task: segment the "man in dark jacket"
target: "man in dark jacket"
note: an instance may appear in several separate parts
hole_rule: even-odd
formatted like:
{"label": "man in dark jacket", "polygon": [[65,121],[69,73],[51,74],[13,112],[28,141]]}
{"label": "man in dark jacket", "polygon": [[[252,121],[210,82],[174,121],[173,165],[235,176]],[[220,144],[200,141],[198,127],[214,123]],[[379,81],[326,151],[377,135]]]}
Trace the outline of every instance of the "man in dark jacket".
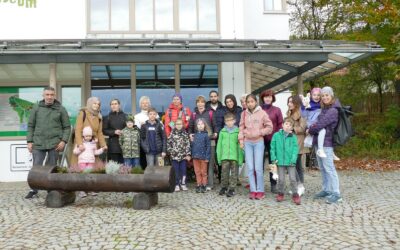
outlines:
{"label": "man in dark jacket", "polygon": [[[33,157],[33,165],[43,165],[43,163],[47,152],[47,158],[46,165],[55,166],[57,163],[58,154],[63,150],[70,136],[71,128],[68,114],[65,108],[61,104],[60,102],[55,99],[55,89],[51,87],[45,87],[43,91],[43,100],[33,106],[28,123],[27,140],[27,145],[28,151],[32,153]],[[31,190],[25,198],[30,199],[38,193],[38,190]]]}

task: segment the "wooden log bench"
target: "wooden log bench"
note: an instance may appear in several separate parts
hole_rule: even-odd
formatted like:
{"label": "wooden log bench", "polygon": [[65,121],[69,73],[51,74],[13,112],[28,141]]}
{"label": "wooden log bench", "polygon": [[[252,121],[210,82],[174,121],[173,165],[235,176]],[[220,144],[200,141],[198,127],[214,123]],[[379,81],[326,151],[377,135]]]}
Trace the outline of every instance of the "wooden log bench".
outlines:
{"label": "wooden log bench", "polygon": [[133,208],[139,210],[147,210],[158,204],[158,192],[170,193],[174,192],[175,184],[175,175],[174,168],[170,166],[161,166],[163,167],[150,166],[146,168],[143,174],[101,174],[79,173],[56,173],[56,166],[33,166],[28,175],[28,184],[32,189],[43,190],[47,190],[48,192],[45,203],[46,207],[58,208],[72,203],[76,200],[75,191],[96,192],[136,192],[133,198]]}

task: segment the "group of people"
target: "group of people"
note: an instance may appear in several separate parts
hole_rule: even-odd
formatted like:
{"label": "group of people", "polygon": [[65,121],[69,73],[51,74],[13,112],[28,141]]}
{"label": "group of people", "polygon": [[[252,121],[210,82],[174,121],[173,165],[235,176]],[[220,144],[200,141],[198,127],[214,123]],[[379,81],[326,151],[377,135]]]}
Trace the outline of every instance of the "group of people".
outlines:
{"label": "group of people", "polygon": [[[304,145],[305,136],[313,136],[314,144],[317,149],[317,161],[322,174],[322,191],[316,194],[313,198],[325,198],[328,204],[341,201],[338,178],[333,161],[333,133],[338,120],[338,112],[336,107],[340,105],[331,87],[312,89],[310,101],[297,95],[291,96],[287,101],[288,111],[284,120],[281,110],[273,105],[276,100],[275,94],[270,90],[263,91],[258,98],[253,94],[246,94],[240,97],[241,108],[238,104],[235,96],[231,94],[225,96],[223,105],[219,100],[218,91],[210,91],[208,102],[204,96],[197,96],[194,111],[183,105],[183,98],[179,93],[175,93],[169,106],[162,117],[151,106],[150,97],[142,96],[139,101],[141,111],[133,116],[125,114],[120,108],[120,101],[114,98],[110,103],[111,112],[104,118],[100,113],[100,99],[91,96],[87,101],[86,107],[80,110],[75,125],[74,155],[69,164],[77,164],[82,172],[90,172],[98,160],[98,155],[106,151],[108,160],[113,160],[128,167],[141,166],[158,166],[161,159],[168,157],[176,172],[176,184],[175,191],[188,190],[186,183],[187,163],[192,161],[196,177],[196,192],[203,193],[214,188],[214,166],[218,166],[221,183],[219,194],[231,197],[235,195],[240,167],[244,161],[248,172],[249,190],[249,198],[259,200],[265,198],[264,171],[264,163],[277,166],[278,180],[270,172],[271,192],[276,194],[277,202],[283,201],[285,192],[285,173],[289,174],[293,203],[300,204],[300,196],[304,193],[304,176],[301,156],[309,151]],[[32,110],[28,126],[28,150],[33,153],[33,165],[42,165],[45,153],[48,153],[48,164],[55,165],[58,152],[64,150],[71,128],[66,110],[55,98],[54,88],[46,87],[43,92],[43,98]],[[32,198],[38,190],[31,190],[25,198]],[[105,136],[109,136],[106,144]]]}

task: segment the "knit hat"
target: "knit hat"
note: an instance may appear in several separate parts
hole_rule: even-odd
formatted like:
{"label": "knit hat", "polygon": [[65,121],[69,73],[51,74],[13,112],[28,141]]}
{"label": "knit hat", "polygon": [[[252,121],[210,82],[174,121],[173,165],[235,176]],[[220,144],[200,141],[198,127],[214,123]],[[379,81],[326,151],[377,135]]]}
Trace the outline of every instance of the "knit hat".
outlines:
{"label": "knit hat", "polygon": [[86,126],[88,127],[84,127],[83,132],[82,131],[83,136],[93,136],[93,134],[92,130],[90,126]]}
{"label": "knit hat", "polygon": [[321,94],[327,94],[333,97],[334,97],[334,93],[332,88],[328,86],[324,87],[321,89]]}
{"label": "knit hat", "polygon": [[126,119],[126,122],[133,122],[134,124],[134,117],[130,115],[128,115]]}
{"label": "knit hat", "polygon": [[316,87],[311,90],[311,94],[313,94],[315,92],[320,92],[321,94],[321,88]]}
{"label": "knit hat", "polygon": [[173,96],[172,99],[176,97],[178,97],[182,103],[183,100],[182,95],[180,93],[176,92]]}

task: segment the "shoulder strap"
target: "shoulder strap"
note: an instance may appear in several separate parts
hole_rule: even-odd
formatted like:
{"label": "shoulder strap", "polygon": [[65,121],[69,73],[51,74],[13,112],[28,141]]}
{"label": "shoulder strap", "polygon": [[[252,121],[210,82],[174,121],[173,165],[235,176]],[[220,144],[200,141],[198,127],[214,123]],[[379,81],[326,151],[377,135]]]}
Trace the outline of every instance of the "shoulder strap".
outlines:
{"label": "shoulder strap", "polygon": [[83,119],[82,120],[84,124],[86,117],[86,113],[83,109],[82,113],[83,111]]}

